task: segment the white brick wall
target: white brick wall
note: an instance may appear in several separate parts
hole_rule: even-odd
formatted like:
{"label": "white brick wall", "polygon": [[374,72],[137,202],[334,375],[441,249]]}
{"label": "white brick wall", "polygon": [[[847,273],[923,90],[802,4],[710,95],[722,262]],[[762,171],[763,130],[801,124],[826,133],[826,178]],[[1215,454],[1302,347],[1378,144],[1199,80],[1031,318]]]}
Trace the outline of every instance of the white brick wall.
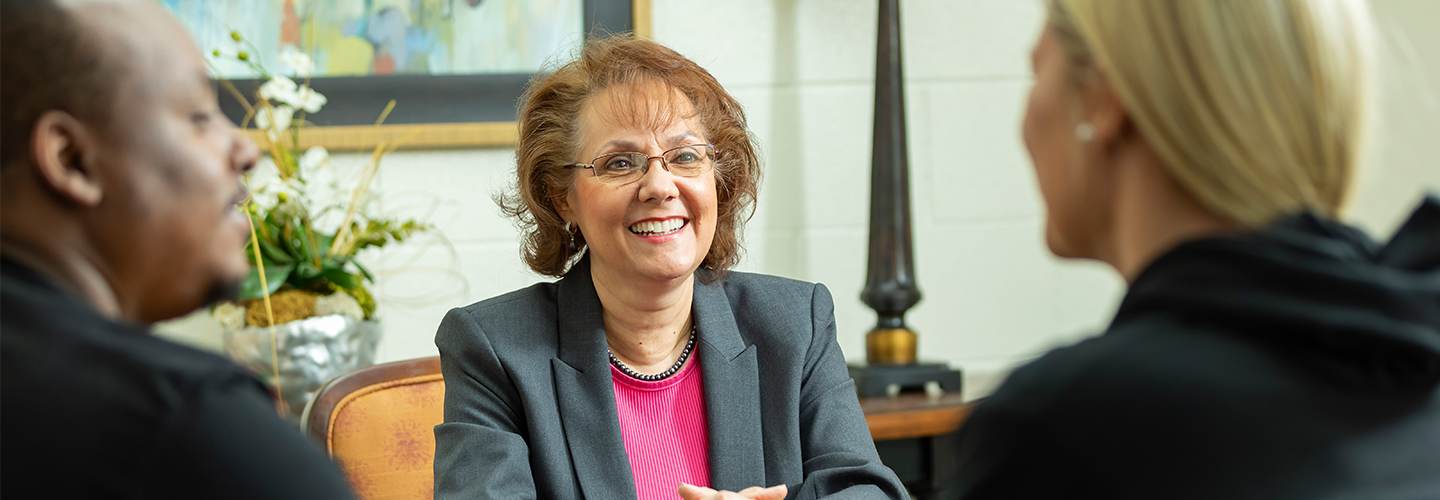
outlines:
{"label": "white brick wall", "polygon": [[[984,393],[1015,363],[1103,329],[1123,290],[1121,281],[1097,263],[1059,262],[1043,247],[1042,208],[1017,130],[1029,82],[1028,51],[1043,19],[1039,1],[991,0],[906,0],[902,6],[917,274],[924,299],[907,318],[920,335],[921,357],[963,366],[972,395]],[[744,104],[767,163],[760,207],[747,229],[747,256],[740,269],[826,283],[834,295],[841,346],[852,360],[864,359],[863,336],[876,319],[858,299],[865,272],[876,8],[874,0],[653,0],[655,37],[706,67]],[[468,279],[468,290],[422,307],[382,305],[386,334],[378,357],[381,362],[436,354],[432,335],[446,310],[540,281],[519,263],[516,232],[499,214],[489,196],[511,181],[513,150],[399,152],[386,158],[379,185],[388,206],[415,215],[434,205],[430,219],[444,230],[459,257],[453,264],[443,246],[409,247],[385,255],[381,297],[402,298],[452,290],[457,281],[435,270],[452,269]],[[1409,58],[1388,57],[1387,68],[1404,70],[1390,79],[1378,150],[1356,198],[1354,218],[1367,228],[1389,232],[1425,188],[1440,192],[1440,142],[1432,139],[1440,124],[1440,36],[1432,25],[1440,16],[1440,0],[1375,0],[1387,38],[1404,38]],[[212,344],[213,332],[189,335]]]}

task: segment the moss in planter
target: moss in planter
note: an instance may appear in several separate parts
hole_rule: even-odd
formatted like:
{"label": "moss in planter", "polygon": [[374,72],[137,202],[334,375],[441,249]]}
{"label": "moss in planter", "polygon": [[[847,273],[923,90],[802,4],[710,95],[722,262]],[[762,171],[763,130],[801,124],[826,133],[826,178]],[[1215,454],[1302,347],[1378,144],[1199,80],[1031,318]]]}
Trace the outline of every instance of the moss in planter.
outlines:
{"label": "moss in planter", "polygon": [[[321,294],[306,290],[291,289],[278,292],[270,297],[274,318],[277,324],[303,319],[312,316],[315,311],[315,301]],[[266,312],[264,299],[253,299],[245,302],[247,326],[270,326]]]}

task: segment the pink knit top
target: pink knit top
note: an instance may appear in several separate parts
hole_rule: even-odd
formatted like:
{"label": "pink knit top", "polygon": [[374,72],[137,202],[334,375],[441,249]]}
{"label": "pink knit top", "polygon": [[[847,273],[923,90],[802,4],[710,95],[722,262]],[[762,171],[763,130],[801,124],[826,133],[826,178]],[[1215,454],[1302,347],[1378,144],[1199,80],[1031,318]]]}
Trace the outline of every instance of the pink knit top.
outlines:
{"label": "pink knit top", "polygon": [[692,352],[691,357],[680,371],[665,380],[650,382],[634,379],[612,366],[612,378],[623,441],[631,467],[639,500],[678,499],[677,488],[680,482],[709,487],[708,450],[708,428],[703,393],[701,370],[697,352]]}

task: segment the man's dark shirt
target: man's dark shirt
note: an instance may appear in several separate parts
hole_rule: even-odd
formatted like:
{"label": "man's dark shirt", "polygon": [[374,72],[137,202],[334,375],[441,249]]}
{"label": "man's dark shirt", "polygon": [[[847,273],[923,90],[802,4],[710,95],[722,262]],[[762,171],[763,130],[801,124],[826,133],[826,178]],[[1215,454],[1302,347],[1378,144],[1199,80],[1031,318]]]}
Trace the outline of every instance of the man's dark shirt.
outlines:
{"label": "man's dark shirt", "polygon": [[958,486],[964,499],[1096,498],[1111,499],[1347,499],[1440,500],[1440,199],[1430,198],[1384,248],[1352,228],[1314,216],[1296,216],[1250,234],[1204,239],[1182,244],[1154,262],[1134,280],[1109,330],[1099,337],[1053,351],[1014,373],[992,397],[980,403],[960,432]]}
{"label": "man's dark shirt", "polygon": [[156,338],[143,327],[108,320],[31,269],[0,258],[0,408],[3,424],[0,495],[6,498],[98,498],[317,499],[352,498],[342,474],[297,429],[279,419],[263,386],[246,372],[221,357]]}

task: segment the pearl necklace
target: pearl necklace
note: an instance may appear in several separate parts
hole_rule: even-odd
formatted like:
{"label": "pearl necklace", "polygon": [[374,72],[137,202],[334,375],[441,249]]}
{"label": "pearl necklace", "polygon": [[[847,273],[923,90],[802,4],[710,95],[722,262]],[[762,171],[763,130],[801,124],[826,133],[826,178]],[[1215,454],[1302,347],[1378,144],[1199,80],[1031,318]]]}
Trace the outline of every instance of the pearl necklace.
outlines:
{"label": "pearl necklace", "polygon": [[659,374],[647,375],[636,372],[617,359],[613,352],[607,348],[607,353],[611,364],[620,371],[629,377],[643,381],[651,382],[665,379],[677,373],[684,365],[691,353],[695,342],[696,330],[693,324],[687,343],[679,358],[668,370]]}

